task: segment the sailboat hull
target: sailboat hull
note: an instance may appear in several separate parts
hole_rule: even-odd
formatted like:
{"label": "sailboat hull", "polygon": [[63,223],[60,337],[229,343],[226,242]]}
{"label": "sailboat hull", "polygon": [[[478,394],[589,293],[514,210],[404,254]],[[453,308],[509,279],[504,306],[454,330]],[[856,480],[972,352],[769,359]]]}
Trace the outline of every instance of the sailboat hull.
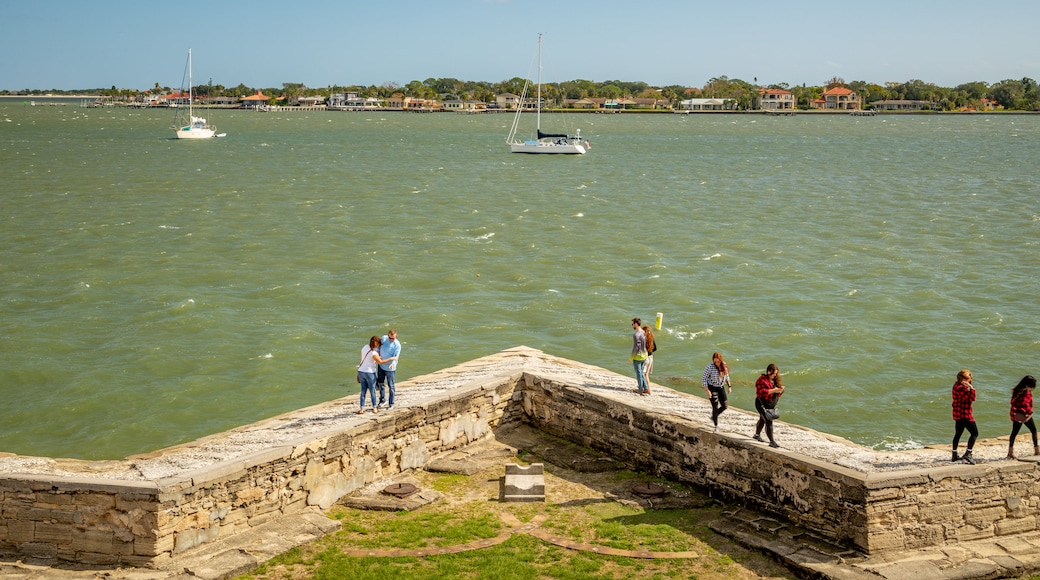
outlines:
{"label": "sailboat hull", "polygon": [[178,139],[206,139],[215,137],[215,132],[213,129],[205,128],[201,128],[185,127],[176,131],[176,135]]}
{"label": "sailboat hull", "polygon": [[511,143],[511,152],[516,153],[543,154],[586,154],[586,149],[581,143],[559,143],[540,141],[528,141],[520,143]]}

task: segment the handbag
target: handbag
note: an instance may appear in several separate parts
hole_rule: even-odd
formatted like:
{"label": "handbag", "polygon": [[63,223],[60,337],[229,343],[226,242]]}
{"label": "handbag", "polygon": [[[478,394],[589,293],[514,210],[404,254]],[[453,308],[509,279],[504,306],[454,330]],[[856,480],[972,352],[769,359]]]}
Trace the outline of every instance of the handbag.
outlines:
{"label": "handbag", "polygon": [[767,420],[773,421],[779,419],[780,413],[778,409],[774,408],[767,408],[762,411]]}
{"label": "handbag", "polygon": [[1028,420],[1030,416],[1022,412],[1015,412],[1013,415],[1013,421],[1017,423],[1023,423]]}

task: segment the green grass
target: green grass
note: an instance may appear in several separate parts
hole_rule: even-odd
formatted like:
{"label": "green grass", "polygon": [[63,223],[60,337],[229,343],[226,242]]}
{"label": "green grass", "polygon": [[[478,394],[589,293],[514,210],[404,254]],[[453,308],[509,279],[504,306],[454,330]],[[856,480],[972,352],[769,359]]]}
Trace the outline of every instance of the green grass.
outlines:
{"label": "green grass", "polygon": [[[311,544],[292,549],[239,578],[243,580],[307,580],[374,579],[397,580],[443,578],[511,580],[543,579],[576,580],[679,579],[717,580],[795,577],[787,570],[764,555],[739,547],[708,529],[708,523],[719,517],[722,507],[706,499],[698,504],[706,507],[683,509],[647,510],[634,503],[616,501],[611,490],[641,481],[654,481],[666,486],[677,496],[697,493],[671,482],[628,471],[582,475],[580,484],[554,476],[551,469],[546,471],[546,489],[569,490],[567,496],[545,503],[500,503],[495,496],[500,469],[470,476],[417,473],[422,487],[435,489],[445,495],[444,499],[412,512],[377,512],[336,507],[329,513],[343,524],[340,530]],[[357,557],[346,553],[358,549],[424,549],[457,546],[497,536],[509,529],[499,516],[505,511],[524,523],[542,515],[541,529],[580,543],[621,549],[697,553],[697,559],[643,559],[612,556],[561,548],[526,534],[514,534],[500,544],[487,548],[426,557]],[[523,459],[533,462],[539,458],[528,453]]]}

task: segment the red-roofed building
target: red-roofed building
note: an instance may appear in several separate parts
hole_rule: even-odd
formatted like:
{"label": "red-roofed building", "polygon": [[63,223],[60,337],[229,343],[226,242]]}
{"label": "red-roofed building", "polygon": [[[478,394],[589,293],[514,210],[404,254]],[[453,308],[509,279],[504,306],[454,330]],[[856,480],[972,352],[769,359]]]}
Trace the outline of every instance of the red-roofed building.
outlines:
{"label": "red-roofed building", "polygon": [[271,97],[263,94],[259,89],[256,94],[245,97],[240,100],[240,106],[247,108],[255,108],[263,105],[267,105],[271,99]]}
{"label": "red-roofed building", "polygon": [[757,101],[757,108],[763,110],[794,110],[796,105],[795,97],[792,92],[777,88],[762,88],[758,90],[760,95]]}
{"label": "red-roofed building", "polygon": [[825,102],[823,108],[827,109],[848,110],[857,110],[861,109],[861,100],[858,94],[844,86],[836,86],[824,91],[822,97]]}

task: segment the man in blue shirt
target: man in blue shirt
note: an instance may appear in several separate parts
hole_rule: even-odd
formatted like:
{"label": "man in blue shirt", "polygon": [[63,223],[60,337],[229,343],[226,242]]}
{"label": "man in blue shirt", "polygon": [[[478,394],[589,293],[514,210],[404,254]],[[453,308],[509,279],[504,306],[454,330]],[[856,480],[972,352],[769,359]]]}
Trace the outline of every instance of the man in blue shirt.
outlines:
{"label": "man in blue shirt", "polygon": [[[382,343],[379,349],[379,358],[384,359],[390,359],[388,362],[378,365],[377,371],[376,386],[379,397],[378,408],[385,407],[391,409],[395,406],[395,376],[398,359],[401,349],[400,343],[397,339],[396,330],[390,329],[386,335],[382,337]],[[389,388],[389,398],[385,398],[384,382]]]}

